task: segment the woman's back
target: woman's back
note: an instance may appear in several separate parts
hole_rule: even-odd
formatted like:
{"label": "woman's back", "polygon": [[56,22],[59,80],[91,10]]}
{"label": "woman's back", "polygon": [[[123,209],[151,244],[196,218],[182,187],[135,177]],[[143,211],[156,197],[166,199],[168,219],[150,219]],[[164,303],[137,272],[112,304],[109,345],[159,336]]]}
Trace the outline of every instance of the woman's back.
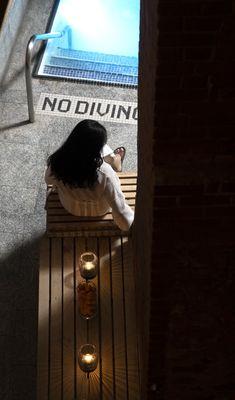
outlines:
{"label": "woman's back", "polygon": [[[127,204],[123,195],[118,177],[112,168],[108,163],[104,162],[101,156],[101,151],[107,139],[105,128],[97,122],[88,120],[84,120],[76,126],[67,140],[56,152],[49,157],[45,180],[47,184],[51,184],[57,188],[60,200],[65,209],[73,215],[82,216],[101,216],[112,210],[113,217],[118,226],[123,230],[128,230],[133,222],[134,215],[133,211]],[[89,153],[89,146],[91,149]]]}

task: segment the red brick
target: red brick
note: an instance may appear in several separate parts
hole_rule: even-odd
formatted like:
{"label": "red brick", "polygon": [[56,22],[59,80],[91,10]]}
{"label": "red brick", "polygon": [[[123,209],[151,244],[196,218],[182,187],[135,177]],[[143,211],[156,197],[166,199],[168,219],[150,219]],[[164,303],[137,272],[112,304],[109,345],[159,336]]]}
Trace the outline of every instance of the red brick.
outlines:
{"label": "red brick", "polygon": [[203,88],[207,87],[208,80],[208,76],[206,75],[193,75],[189,76],[185,75],[184,76],[182,79],[182,87],[185,88]]}
{"label": "red brick", "polygon": [[221,192],[234,193],[235,193],[235,182],[226,182],[224,183],[223,183],[221,188]]}
{"label": "red brick", "polygon": [[206,184],[205,188],[205,192],[208,193],[216,193],[220,192],[221,184],[220,182],[210,182]]}
{"label": "red brick", "polygon": [[[173,142],[179,140],[180,137],[181,139],[181,133],[180,135],[181,128],[177,127],[169,127],[163,126],[165,127],[158,128],[158,137],[162,142],[166,141],[165,142],[169,143],[169,141]],[[185,133],[185,128],[183,128],[182,129]]]}
{"label": "red brick", "polygon": [[184,19],[183,26],[183,30],[186,31],[208,31],[212,32],[215,31],[217,32],[222,25],[223,23],[223,19],[219,16],[217,17],[185,17]]}
{"label": "red brick", "polygon": [[[219,61],[224,63],[224,64],[228,62],[234,63],[235,59],[235,55],[232,51],[232,49],[233,49],[231,45],[226,45],[228,46],[223,45],[225,46],[218,48],[217,53],[216,51],[214,58],[215,56],[215,61],[219,63]],[[225,68],[226,68],[225,64],[224,67]]]}
{"label": "red brick", "polygon": [[232,73],[227,72],[226,74],[222,72],[219,75],[218,73],[214,75],[214,78],[216,85],[220,86],[224,86],[225,87],[227,86],[231,87],[235,87],[235,78],[234,73],[230,72]]}
{"label": "red brick", "polygon": [[160,59],[157,68],[158,74],[162,76],[167,75],[165,76],[174,75],[179,75],[177,76],[184,74],[184,73],[193,74],[195,70],[195,63],[193,62],[165,62],[161,60]]}
{"label": "red brick", "polygon": [[171,88],[169,89],[179,88],[180,86],[180,77],[178,76],[164,77],[158,76],[156,80],[156,87],[157,91],[159,89]]}
{"label": "red brick", "polygon": [[155,109],[157,113],[161,112],[172,113],[178,113],[180,110],[181,106],[178,101],[159,101],[161,102],[157,101],[155,103]]}
{"label": "red brick", "polygon": [[216,77],[218,73],[219,74],[232,74],[235,68],[235,61],[230,59],[230,62],[225,64],[226,63],[220,62],[218,59],[216,62],[216,60],[208,62],[200,62],[194,63],[195,71],[195,73],[202,74],[202,73],[215,74]]}
{"label": "red brick", "polygon": [[191,206],[192,205],[222,205],[226,204],[229,205],[231,200],[230,196],[224,195],[206,195],[202,196],[181,196],[180,199],[180,204],[184,206],[187,205]]}
{"label": "red brick", "polygon": [[178,3],[174,1],[170,1],[164,2],[165,1],[160,1],[159,3],[158,10],[159,16],[171,17],[174,16],[181,16],[181,11]]}
{"label": "red brick", "polygon": [[158,101],[161,100],[173,99],[174,100],[178,99],[178,101],[183,100],[204,100],[208,99],[208,95],[207,90],[203,89],[194,89],[190,90],[186,89],[169,89],[165,90],[159,89],[156,93],[156,98]]}
{"label": "red brick", "polygon": [[230,206],[224,207],[226,206],[222,206],[220,207],[206,207],[205,212],[205,217],[212,218],[210,217],[218,218],[222,218],[220,217],[235,219],[235,208],[234,206]]}
{"label": "red brick", "polygon": [[[185,112],[189,111],[191,113],[200,113],[204,111],[204,112],[212,114],[213,112],[217,113],[221,111],[221,112],[226,113],[224,112],[230,113],[230,112],[229,108],[233,109],[235,106],[235,99],[227,101],[225,101],[227,100],[214,102],[213,103],[209,102],[204,103],[198,102],[196,100],[193,102],[184,102],[184,104],[182,104],[182,111]],[[225,123],[226,121],[226,116],[225,118]]]}
{"label": "red brick", "polygon": [[172,197],[158,197],[155,201],[155,206],[160,207],[171,207],[176,206],[176,198]]}
{"label": "red brick", "polygon": [[185,56],[185,60],[193,60],[198,61],[202,60],[209,61],[212,57],[213,51],[212,47],[197,47],[199,48],[193,47],[187,47],[189,48],[185,48],[184,52]]}
{"label": "red brick", "polygon": [[156,115],[155,124],[157,127],[170,128],[170,127],[176,129],[176,127],[186,129],[188,126],[188,116],[184,114],[171,114],[163,113],[160,112]]}
{"label": "red brick", "polygon": [[203,15],[217,15],[221,17],[223,15],[230,15],[232,11],[232,2],[229,0],[225,1],[221,0],[219,1],[205,2],[202,7],[202,11]]}
{"label": "red brick", "polygon": [[216,156],[226,156],[230,155],[231,157],[234,152],[234,146],[232,146],[228,143],[219,142],[209,140],[205,141],[199,140],[192,141],[192,140],[188,141],[184,140],[169,142],[168,144],[164,141],[158,140],[154,147],[154,160],[162,161],[166,160],[169,161],[170,159],[175,160],[181,160],[181,163],[186,161],[193,162],[199,164],[199,161],[207,159],[209,160]]}
{"label": "red brick", "polygon": [[202,9],[203,3],[203,1],[199,1],[193,2],[195,1],[182,0],[181,3],[181,14],[185,16],[193,16],[202,15],[203,7]]}
{"label": "red brick", "polygon": [[202,123],[212,125],[216,124],[217,128],[219,124],[228,125],[235,124],[235,116],[233,108],[235,105],[235,100],[228,102],[229,101],[207,102],[203,103],[198,101],[190,102],[184,102],[181,107],[183,113],[189,115],[192,125],[196,126],[202,124]]}
{"label": "red brick", "polygon": [[184,34],[172,32],[173,33],[164,33],[159,35],[159,46],[167,46],[174,47],[172,46],[187,47],[201,47],[201,46],[205,47],[214,46],[216,43],[216,37],[214,34],[208,33],[190,33]]}
{"label": "red brick", "polygon": [[226,99],[226,100],[230,99],[234,99],[235,97],[235,88],[222,88],[224,89],[219,89],[218,94],[219,92],[219,97],[221,100]]}
{"label": "red brick", "polygon": [[[160,382],[159,393],[149,391],[148,399],[187,400],[211,400],[217,395],[233,399],[234,387],[231,378],[235,361],[232,332],[234,327],[231,317],[232,303],[233,255],[235,244],[234,226],[235,222],[235,182],[232,175],[235,168],[234,150],[235,106],[235,68],[234,37],[235,25],[231,7],[232,1],[218,0],[150,0],[142,3],[146,9],[151,4],[149,19],[151,20],[155,3],[158,11],[155,25],[157,32],[156,39],[150,37],[152,27],[148,25],[144,29],[146,52],[146,71],[152,67],[157,76],[157,81],[152,83],[156,91],[154,100],[151,93],[146,102],[145,117],[147,134],[140,141],[139,145],[147,146],[146,139],[150,138],[148,145],[154,144],[152,170],[157,182],[171,183],[175,185],[157,185],[154,189],[153,229],[151,255],[151,287],[150,336],[149,383]],[[147,57],[148,43],[152,52],[156,48],[156,63]],[[154,130],[148,129],[149,115],[154,125]],[[151,86],[146,75],[146,89]],[[149,114],[153,100],[154,114]],[[176,184],[185,181],[185,185]]]}
{"label": "red brick", "polygon": [[206,126],[201,126],[203,125],[197,126],[192,126],[191,123],[188,129],[181,129],[178,135],[180,139],[181,140],[186,141],[189,143],[194,143],[199,141],[202,140],[204,141],[208,139],[211,139],[209,131],[209,128]]}
{"label": "red brick", "polygon": [[[154,212],[154,221],[159,221],[160,219],[177,220],[183,221],[185,219],[193,220],[202,218],[201,219],[205,218],[205,211],[203,207],[179,207],[181,208],[161,209],[155,209]],[[214,217],[214,214],[208,214],[208,218],[209,217],[213,215]]]}
{"label": "red brick", "polygon": [[159,47],[158,54],[158,56],[159,60],[164,61],[168,61],[173,63],[178,61],[182,61],[183,59],[183,50],[182,48],[170,47]]}
{"label": "red brick", "polygon": [[178,17],[172,16],[170,17],[161,17],[159,20],[159,25],[158,27],[161,32],[177,32],[182,30],[183,21],[182,17]]}
{"label": "red brick", "polygon": [[202,193],[204,190],[204,185],[202,184],[200,185],[159,185],[154,188],[154,195],[161,196],[167,196],[171,195],[174,196],[178,195],[195,194]]}

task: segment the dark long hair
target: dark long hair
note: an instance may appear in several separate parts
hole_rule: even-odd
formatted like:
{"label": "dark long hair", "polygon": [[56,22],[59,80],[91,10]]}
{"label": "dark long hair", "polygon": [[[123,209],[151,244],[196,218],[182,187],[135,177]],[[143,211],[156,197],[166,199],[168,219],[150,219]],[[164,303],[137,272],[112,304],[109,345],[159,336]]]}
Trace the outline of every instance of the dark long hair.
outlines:
{"label": "dark long hair", "polygon": [[100,153],[102,148],[107,141],[107,133],[105,128],[97,122],[92,120],[83,120],[77,124],[67,139],[60,148],[51,155],[49,157],[47,161],[47,165],[50,166],[52,175],[58,180],[61,180],[65,185],[69,185],[71,187],[92,188],[97,180],[98,176],[97,171],[103,161]]}

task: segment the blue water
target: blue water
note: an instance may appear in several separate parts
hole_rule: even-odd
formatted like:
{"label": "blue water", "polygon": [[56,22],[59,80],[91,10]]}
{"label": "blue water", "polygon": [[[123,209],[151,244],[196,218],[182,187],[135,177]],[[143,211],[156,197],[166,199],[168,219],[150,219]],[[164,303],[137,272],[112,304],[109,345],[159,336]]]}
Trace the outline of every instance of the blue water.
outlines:
{"label": "blue water", "polygon": [[67,24],[72,28],[73,45],[73,49],[78,50],[135,57],[138,57],[139,31],[139,0],[61,0],[59,4],[55,18],[52,26],[51,31],[61,31]]}
{"label": "blue water", "polygon": [[[38,72],[40,76],[49,76],[107,83],[137,86],[138,80],[138,56],[139,34],[139,14],[140,0],[60,0],[54,20],[51,27],[51,32],[66,32],[62,37],[55,39],[50,39],[47,43],[45,51]],[[72,40],[70,40],[69,31],[71,35]]]}

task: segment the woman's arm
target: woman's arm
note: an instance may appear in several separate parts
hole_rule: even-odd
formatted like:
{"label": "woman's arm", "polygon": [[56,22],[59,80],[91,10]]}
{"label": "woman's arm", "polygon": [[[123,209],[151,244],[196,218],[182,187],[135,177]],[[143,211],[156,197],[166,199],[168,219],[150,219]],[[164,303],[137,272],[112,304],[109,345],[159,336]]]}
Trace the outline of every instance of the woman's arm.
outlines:
{"label": "woman's arm", "polygon": [[133,222],[134,218],[134,212],[127,203],[123,193],[121,189],[120,183],[118,178],[114,171],[107,176],[105,191],[105,197],[108,203],[112,209],[112,214],[115,222],[121,230],[125,231],[129,230]]}

